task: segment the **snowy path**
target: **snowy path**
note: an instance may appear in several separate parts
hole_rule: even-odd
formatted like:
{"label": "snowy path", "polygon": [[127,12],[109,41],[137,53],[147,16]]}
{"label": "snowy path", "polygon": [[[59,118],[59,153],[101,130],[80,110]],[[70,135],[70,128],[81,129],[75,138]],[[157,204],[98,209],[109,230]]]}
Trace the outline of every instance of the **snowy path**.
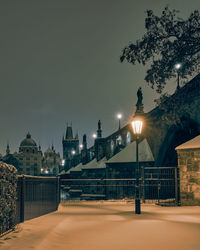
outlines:
{"label": "snowy path", "polygon": [[3,250],[62,250],[132,250],[144,249],[163,250],[167,249],[172,250],[200,250],[200,207],[181,207],[171,208],[159,207],[152,205],[143,205],[142,208],[143,213],[140,215],[133,214],[133,204],[124,202],[77,202],[75,203],[67,203],[66,206],[60,206],[58,211],[20,224],[17,231],[11,233],[0,240],[0,249]]}

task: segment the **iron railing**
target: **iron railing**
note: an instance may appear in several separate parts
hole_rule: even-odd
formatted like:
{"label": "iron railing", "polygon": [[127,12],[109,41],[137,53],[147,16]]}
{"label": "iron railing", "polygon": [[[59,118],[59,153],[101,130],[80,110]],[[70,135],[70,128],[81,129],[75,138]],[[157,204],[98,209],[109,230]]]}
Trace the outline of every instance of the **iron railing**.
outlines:
{"label": "iron railing", "polygon": [[[112,199],[135,198],[136,184],[136,178],[114,178],[94,179],[96,178],[86,179],[87,178],[81,179],[61,179],[61,195],[62,199],[85,199],[87,200]],[[153,200],[160,204],[168,202],[173,203],[176,205],[180,204],[179,172],[177,167],[142,167],[139,180],[140,198],[143,202]]]}

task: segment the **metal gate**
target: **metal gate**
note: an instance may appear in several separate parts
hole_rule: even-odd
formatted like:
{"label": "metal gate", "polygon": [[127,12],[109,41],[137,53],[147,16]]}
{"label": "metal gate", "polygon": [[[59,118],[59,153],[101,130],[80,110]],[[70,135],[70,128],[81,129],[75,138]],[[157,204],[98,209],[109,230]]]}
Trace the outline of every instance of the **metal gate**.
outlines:
{"label": "metal gate", "polygon": [[40,216],[57,210],[59,204],[60,196],[59,182],[59,178],[53,177],[47,177],[25,176],[18,176],[17,190],[16,213],[16,223],[22,222],[25,220],[31,219]]}

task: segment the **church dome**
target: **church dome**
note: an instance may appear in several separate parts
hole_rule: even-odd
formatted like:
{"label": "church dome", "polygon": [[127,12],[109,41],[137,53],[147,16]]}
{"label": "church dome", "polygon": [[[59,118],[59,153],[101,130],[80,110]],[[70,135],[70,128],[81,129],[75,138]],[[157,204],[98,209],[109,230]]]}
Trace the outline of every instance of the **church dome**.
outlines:
{"label": "church dome", "polygon": [[37,146],[36,142],[32,139],[30,133],[28,133],[25,139],[20,143],[20,147],[37,147]]}

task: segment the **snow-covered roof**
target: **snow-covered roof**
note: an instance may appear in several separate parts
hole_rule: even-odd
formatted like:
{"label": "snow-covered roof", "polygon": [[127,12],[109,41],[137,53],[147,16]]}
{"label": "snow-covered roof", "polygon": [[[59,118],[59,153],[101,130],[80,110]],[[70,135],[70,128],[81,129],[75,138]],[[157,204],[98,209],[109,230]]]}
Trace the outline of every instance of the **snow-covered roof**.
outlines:
{"label": "snow-covered roof", "polygon": [[200,150],[200,135],[198,136],[197,136],[194,138],[182,144],[175,148],[176,150],[189,149],[193,149],[197,148],[195,149],[199,148]]}
{"label": "snow-covered roof", "polygon": [[101,169],[106,168],[105,161],[106,163],[106,159],[104,156],[104,158],[97,162],[96,158],[91,161],[85,165],[83,165],[82,169]]}
{"label": "snow-covered roof", "polygon": [[70,169],[69,169],[67,173],[69,172],[69,173],[73,171],[73,172],[77,171],[81,171],[83,166],[82,163],[79,163],[78,165]]}
{"label": "snow-covered roof", "polygon": [[64,173],[66,174],[70,174],[70,172],[72,172],[81,171],[82,169],[82,165],[83,167],[82,163],[80,163],[76,166],[71,168],[66,172]]}
{"label": "snow-covered roof", "polygon": [[62,170],[58,175],[66,174],[65,170]]}
{"label": "snow-covered roof", "polygon": [[[121,151],[108,160],[107,163],[128,162],[136,162],[136,142],[134,141],[126,147]],[[139,161],[141,162],[145,162],[154,161],[154,158],[152,152],[148,143],[146,139],[145,139],[139,143]]]}

